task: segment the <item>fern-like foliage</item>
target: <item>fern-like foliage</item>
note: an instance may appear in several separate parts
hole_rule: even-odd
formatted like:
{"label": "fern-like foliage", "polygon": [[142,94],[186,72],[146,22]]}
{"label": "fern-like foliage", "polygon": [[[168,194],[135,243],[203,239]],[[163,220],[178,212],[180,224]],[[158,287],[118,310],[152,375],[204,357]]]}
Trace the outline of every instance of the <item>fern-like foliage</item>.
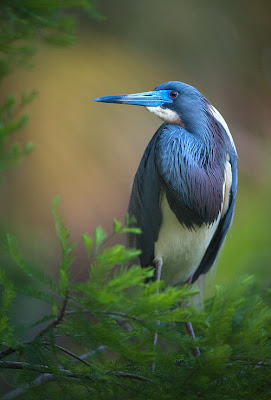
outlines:
{"label": "fern-like foliage", "polygon": [[[102,18],[97,12],[95,0],[44,0],[40,1],[26,0],[1,0],[0,5],[0,85],[5,77],[12,73],[15,68],[23,66],[27,67],[31,65],[31,61],[33,56],[37,50],[37,46],[40,41],[44,41],[49,44],[63,46],[68,45],[74,42],[76,37],[75,32],[75,23],[77,19],[77,13],[82,10],[94,19]],[[25,111],[26,107],[36,96],[37,92],[33,91],[28,94],[24,93],[18,96],[10,95],[0,101],[0,180],[2,179],[3,173],[6,169],[19,162],[27,154],[33,149],[32,143],[26,143],[23,147],[13,141],[11,145],[9,138],[19,131],[25,126],[29,116]]]}
{"label": "fern-like foliage", "polygon": [[[252,276],[235,282],[228,290],[217,286],[215,295],[205,303],[205,312],[199,312],[187,304],[189,298],[198,292],[190,286],[164,288],[162,282],[152,282],[153,271],[149,268],[143,269],[136,265],[131,266],[131,261],[139,255],[138,250],[127,248],[119,243],[108,247],[108,237],[101,227],[96,227],[93,237],[85,233],[81,236],[85,244],[87,264],[87,279],[77,281],[72,278],[71,270],[75,256],[75,243],[71,242],[69,231],[57,212],[58,197],[53,204],[53,213],[62,254],[58,269],[59,277],[57,283],[39,270],[35,271],[23,257],[14,238],[8,234],[7,243],[10,255],[18,267],[29,279],[24,293],[50,305],[50,310],[34,323],[39,329],[28,342],[20,342],[14,332],[9,312],[16,294],[22,288],[8,281],[4,270],[0,272],[2,291],[0,320],[1,324],[1,341],[0,364],[3,380],[9,369],[9,381],[11,385],[10,371],[13,371],[13,385],[20,386],[23,399],[53,398],[74,399],[134,399],[257,399],[269,399],[271,391],[270,383],[271,373],[271,312],[269,304],[270,293],[261,296]],[[129,227],[130,221],[127,216],[125,223],[113,220],[113,235],[121,235],[134,228]],[[184,329],[184,321],[192,321],[197,339],[193,342]],[[201,356],[196,358],[192,352],[195,346],[200,346]],[[18,396],[18,390],[1,398],[14,398]],[[154,333],[158,333],[158,344],[154,346]],[[187,303],[182,307],[178,306],[179,302]]]}

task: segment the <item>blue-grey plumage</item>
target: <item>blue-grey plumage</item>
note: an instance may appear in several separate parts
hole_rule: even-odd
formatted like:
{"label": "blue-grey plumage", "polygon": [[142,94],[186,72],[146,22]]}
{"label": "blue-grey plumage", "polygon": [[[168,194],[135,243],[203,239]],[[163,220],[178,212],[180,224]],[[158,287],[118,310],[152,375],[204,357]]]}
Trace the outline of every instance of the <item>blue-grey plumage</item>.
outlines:
{"label": "blue-grey plumage", "polygon": [[142,105],[165,121],[153,136],[144,153],[135,177],[129,205],[129,213],[135,216],[138,224],[142,231],[142,236],[131,236],[131,242],[142,251],[140,258],[142,267],[152,265],[158,260],[162,262],[162,278],[169,285],[182,284],[190,278],[193,282],[202,274],[207,273],[214,263],[232,221],[237,187],[237,155],[232,137],[225,121],[219,113],[197,89],[181,82],[173,81],[159,86],[152,91],[130,95],[110,96],[94,99],[98,101]]}

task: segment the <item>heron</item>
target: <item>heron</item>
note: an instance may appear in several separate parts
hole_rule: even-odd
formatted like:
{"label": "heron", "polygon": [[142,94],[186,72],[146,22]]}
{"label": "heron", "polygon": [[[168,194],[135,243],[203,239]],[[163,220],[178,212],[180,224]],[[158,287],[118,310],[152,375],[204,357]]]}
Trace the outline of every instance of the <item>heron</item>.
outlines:
{"label": "heron", "polygon": [[[100,102],[126,104],[142,106],[161,119],[163,123],[153,136],[145,150],[134,179],[128,210],[129,214],[135,216],[138,225],[142,231],[141,235],[131,236],[132,243],[141,250],[140,261],[142,267],[154,266],[156,280],[164,279],[165,285],[182,285],[186,283],[193,283],[202,275],[207,273],[215,264],[233,218],[238,180],[236,147],[227,124],[221,114],[194,86],[178,81],[171,81],[158,86],[152,91],[130,94],[98,97],[92,100]],[[191,324],[186,326],[188,333],[194,337],[194,332]]]}

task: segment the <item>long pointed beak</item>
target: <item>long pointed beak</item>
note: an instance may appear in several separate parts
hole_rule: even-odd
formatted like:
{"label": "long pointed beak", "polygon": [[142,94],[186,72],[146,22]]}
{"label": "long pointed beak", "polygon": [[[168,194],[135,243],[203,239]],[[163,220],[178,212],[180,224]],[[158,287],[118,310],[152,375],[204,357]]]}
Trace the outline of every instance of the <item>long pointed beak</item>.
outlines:
{"label": "long pointed beak", "polygon": [[92,101],[111,103],[128,104],[132,105],[136,105],[148,107],[156,107],[160,106],[165,103],[171,103],[173,102],[170,96],[170,90],[156,90],[152,91],[132,94],[123,95],[107,96],[95,98]]}

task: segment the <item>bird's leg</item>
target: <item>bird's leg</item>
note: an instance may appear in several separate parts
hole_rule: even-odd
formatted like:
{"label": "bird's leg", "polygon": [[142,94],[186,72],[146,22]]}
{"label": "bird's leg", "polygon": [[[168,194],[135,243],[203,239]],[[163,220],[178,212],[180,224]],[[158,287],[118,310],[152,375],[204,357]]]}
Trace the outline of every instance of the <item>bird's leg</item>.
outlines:
{"label": "bird's leg", "polygon": [[160,281],[161,277],[162,266],[163,262],[162,264],[162,260],[161,258],[157,258],[159,259],[155,260],[155,281]]}
{"label": "bird's leg", "polygon": [[[192,324],[191,322],[185,322],[186,332],[187,330],[188,335],[192,337],[194,341],[195,338],[195,335]],[[199,348],[195,347],[193,352],[195,356],[200,356],[200,352]],[[184,283],[191,284],[192,282],[192,276],[188,278],[188,280]],[[184,302],[179,302],[179,306],[181,307],[183,303]]]}

